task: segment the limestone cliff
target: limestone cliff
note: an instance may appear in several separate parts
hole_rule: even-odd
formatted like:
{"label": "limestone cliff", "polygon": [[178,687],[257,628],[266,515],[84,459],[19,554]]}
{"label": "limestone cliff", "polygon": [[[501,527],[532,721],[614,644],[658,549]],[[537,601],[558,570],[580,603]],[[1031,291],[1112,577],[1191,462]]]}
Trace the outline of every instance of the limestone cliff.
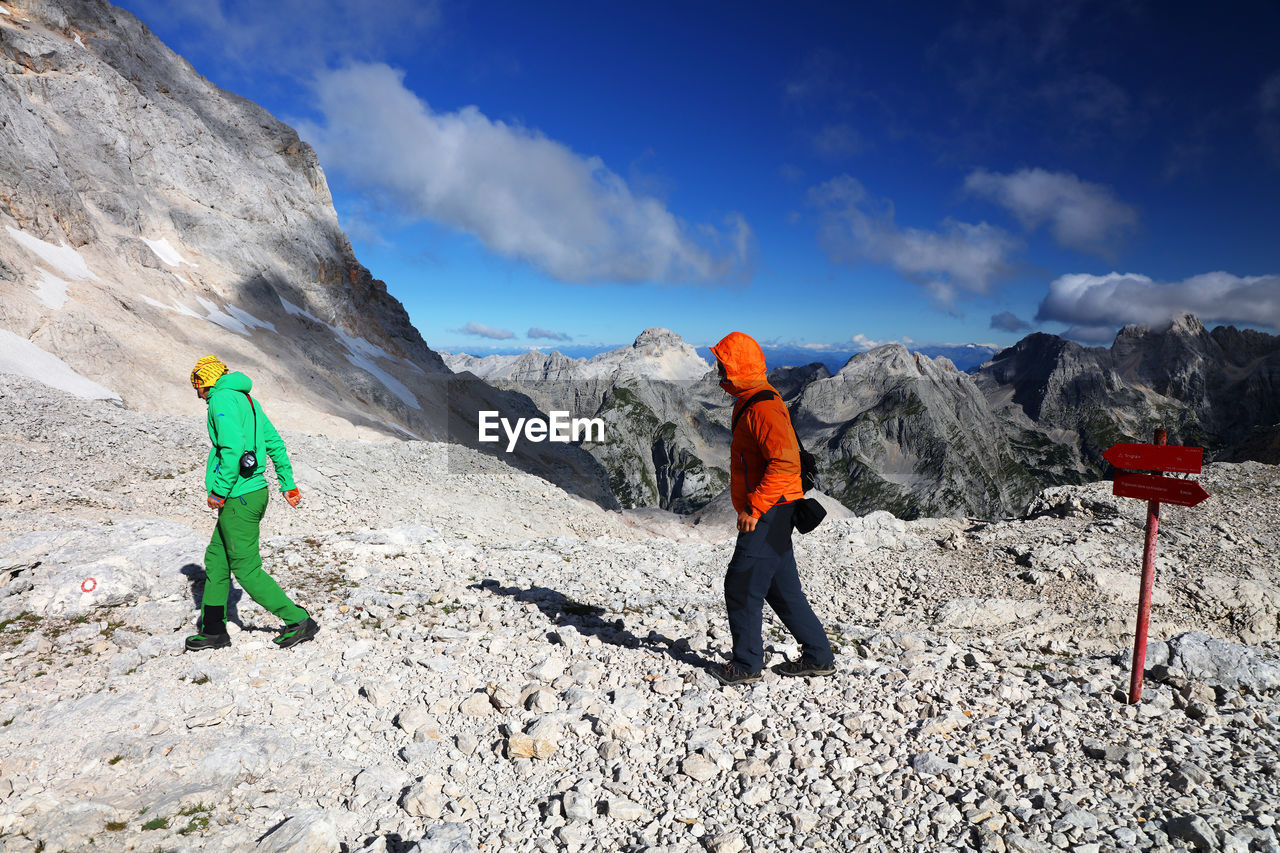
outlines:
{"label": "limestone cliff", "polygon": [[[479,383],[458,381],[423,340],[398,300],[359,263],[337,219],[325,177],[312,150],[294,131],[251,102],[213,86],[130,14],[100,0],[6,0],[0,22],[0,326],[8,349],[55,357],[76,373],[110,390],[131,408],[197,414],[202,410],[186,379],[194,359],[211,351],[250,375],[279,426],[370,438],[415,437],[474,442],[478,409],[530,409],[529,402]],[[528,446],[511,462],[612,506],[604,472],[576,447]],[[22,362],[22,353],[10,352],[6,363]]]}

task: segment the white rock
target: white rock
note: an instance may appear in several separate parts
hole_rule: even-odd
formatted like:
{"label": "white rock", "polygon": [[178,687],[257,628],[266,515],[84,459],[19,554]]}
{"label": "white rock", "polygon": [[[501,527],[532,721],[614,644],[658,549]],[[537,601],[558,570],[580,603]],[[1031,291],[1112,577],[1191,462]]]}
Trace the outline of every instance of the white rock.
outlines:
{"label": "white rock", "polygon": [[565,817],[570,820],[585,822],[589,821],[596,816],[596,801],[586,794],[576,791],[567,791],[564,795],[562,804]]}
{"label": "white rock", "polygon": [[747,848],[747,844],[742,835],[736,832],[728,832],[719,834],[706,841],[706,849],[711,853],[740,853]]}
{"label": "white rock", "polygon": [[686,775],[700,782],[705,782],[719,774],[719,767],[701,755],[695,754],[685,758],[681,765],[681,771]]}
{"label": "white rock", "polygon": [[473,717],[486,717],[492,715],[495,710],[488,695],[483,692],[477,692],[470,695],[460,703],[459,710],[464,716]]}
{"label": "white rock", "polygon": [[539,681],[552,682],[564,672],[565,664],[564,660],[556,656],[549,656],[525,673],[528,678]]}
{"label": "white rock", "polygon": [[435,716],[424,706],[420,704],[414,704],[407,707],[396,716],[396,724],[412,738],[418,731],[433,728],[436,724]]}
{"label": "white rock", "polygon": [[637,821],[645,817],[646,812],[640,805],[625,797],[611,796],[606,799],[606,809],[609,816],[618,820]]}
{"label": "white rock", "polygon": [[428,776],[413,783],[402,799],[401,806],[408,814],[418,817],[425,817],[432,820],[440,819],[444,811],[444,806],[440,796],[444,785],[443,777],[435,776]]}
{"label": "white rock", "polygon": [[324,810],[312,809],[293,814],[282,825],[260,840],[254,848],[255,853],[334,853],[341,849],[334,820]]}

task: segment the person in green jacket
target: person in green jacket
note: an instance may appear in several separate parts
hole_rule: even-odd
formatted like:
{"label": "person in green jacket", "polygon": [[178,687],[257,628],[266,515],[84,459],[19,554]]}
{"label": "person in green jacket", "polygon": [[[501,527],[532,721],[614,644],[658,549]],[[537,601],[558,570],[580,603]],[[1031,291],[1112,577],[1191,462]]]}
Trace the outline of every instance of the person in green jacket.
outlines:
{"label": "person in green jacket", "polygon": [[264,458],[270,457],[286,501],[296,508],[301,499],[283,441],[261,407],[249,394],[253,382],[241,372],[231,372],[215,355],[200,358],[191,374],[191,383],[208,407],[208,431],[212,444],[206,467],[205,485],[208,506],[218,512],[218,520],[205,555],[206,575],[198,633],[186,639],[186,651],[197,651],[230,646],[226,623],[226,610],[232,573],[251,599],[286,622],[274,642],[283,649],[314,638],[320,626],[283,592],[275,580],[263,569],[259,546],[259,528],[269,499]]}

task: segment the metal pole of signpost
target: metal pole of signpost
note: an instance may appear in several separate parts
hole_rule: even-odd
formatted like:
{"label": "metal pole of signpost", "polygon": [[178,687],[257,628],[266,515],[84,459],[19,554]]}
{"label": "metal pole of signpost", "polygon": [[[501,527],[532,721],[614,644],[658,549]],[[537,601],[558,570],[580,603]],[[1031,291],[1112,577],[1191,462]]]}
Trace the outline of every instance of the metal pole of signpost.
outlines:
{"label": "metal pole of signpost", "polygon": [[[1140,701],[1145,667],[1145,658],[1154,574],[1160,505],[1159,501],[1149,500],[1148,507],[1139,603],[1129,694],[1129,704],[1135,704]],[[1167,445],[1167,433],[1165,429],[1155,429],[1155,444],[1161,446]]]}

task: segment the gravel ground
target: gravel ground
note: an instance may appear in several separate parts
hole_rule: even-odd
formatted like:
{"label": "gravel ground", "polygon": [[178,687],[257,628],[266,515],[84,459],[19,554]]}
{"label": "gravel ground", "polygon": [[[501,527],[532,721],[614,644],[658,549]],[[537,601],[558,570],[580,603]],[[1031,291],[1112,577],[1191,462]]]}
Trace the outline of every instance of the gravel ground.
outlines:
{"label": "gravel ground", "polygon": [[[1194,509],[1164,508],[1143,702],[1125,704],[1145,505],[1109,496],[1107,484],[1049,490],[1024,519],[900,521],[884,513],[830,520],[796,543],[802,578],[838,650],[836,676],[722,688],[704,671],[729,645],[719,585],[732,548],[731,530],[645,513],[609,513],[483,455],[430,443],[370,443],[286,433],[305,503],[295,512],[276,499],[263,525],[265,565],[324,626],[315,641],[286,651],[272,647],[273,617],[233,595],[232,648],[183,655],[203,577],[200,562],[213,515],[202,508],[203,424],[78,400],[21,379],[0,376],[0,850],[432,851],[1149,850],[1280,851],[1280,730],[1278,483],[1270,466],[1213,464],[1197,478],[1214,497]],[[776,661],[797,651],[777,622],[766,619]]]}

